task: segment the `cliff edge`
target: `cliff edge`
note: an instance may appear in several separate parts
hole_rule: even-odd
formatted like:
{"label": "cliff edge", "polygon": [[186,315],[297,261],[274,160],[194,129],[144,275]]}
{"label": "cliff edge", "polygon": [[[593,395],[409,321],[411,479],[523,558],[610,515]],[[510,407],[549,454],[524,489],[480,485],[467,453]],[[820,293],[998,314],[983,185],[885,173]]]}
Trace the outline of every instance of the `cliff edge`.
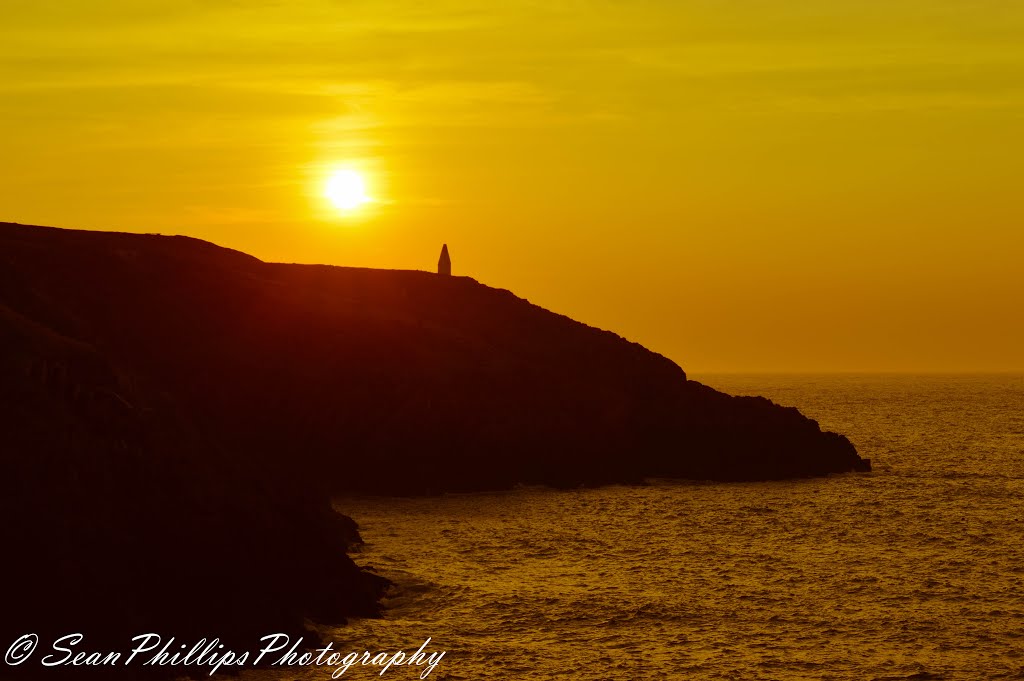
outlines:
{"label": "cliff edge", "polygon": [[[199,619],[210,629],[209,611],[228,628],[274,631],[310,616],[336,620],[347,614],[373,614],[381,581],[355,567],[344,552],[357,535],[329,512],[328,498],[343,493],[413,494],[504,488],[519,483],[567,486],[639,481],[647,477],[758,481],[868,469],[846,437],[821,431],[817,423],[763,398],[730,397],[693,381],[672,361],[607,331],[597,330],[465,277],[444,277],[424,272],[274,264],[191,238],[54,229],[0,223],[0,346],[4,511],[23,519],[5,529],[7,544],[26,557],[24,582],[64,584],[52,593],[26,592],[8,620],[51,606],[86,617],[100,594],[134,588],[154,596],[146,602],[117,600],[108,616],[132,626]],[[179,584],[162,596],[150,583],[173,570]],[[189,607],[205,598],[214,604],[197,616]],[[69,574],[95,592],[83,594],[67,582]]]}

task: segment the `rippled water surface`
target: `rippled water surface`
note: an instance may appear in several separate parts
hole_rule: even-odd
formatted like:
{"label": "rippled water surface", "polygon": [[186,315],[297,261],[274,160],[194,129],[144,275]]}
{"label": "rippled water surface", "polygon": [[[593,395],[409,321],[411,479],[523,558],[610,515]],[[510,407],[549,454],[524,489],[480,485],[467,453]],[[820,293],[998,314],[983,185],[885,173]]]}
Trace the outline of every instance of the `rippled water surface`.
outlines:
{"label": "rippled water surface", "polygon": [[[359,522],[367,544],[356,559],[396,582],[384,620],[362,620],[327,633],[343,650],[410,650],[429,636],[446,655],[429,679],[1024,679],[1024,376],[711,376],[695,378],[733,394],[763,394],[780,403],[797,406],[828,429],[846,433],[875,466],[874,473],[784,483],[702,484],[658,481],[648,487],[616,487],[563,492],[540,489],[423,499],[340,500],[337,506]],[[327,679],[331,671],[310,669],[299,673],[251,672],[245,679]],[[391,669],[383,678],[417,678],[413,669]],[[373,670],[353,668],[343,678],[378,678]]]}

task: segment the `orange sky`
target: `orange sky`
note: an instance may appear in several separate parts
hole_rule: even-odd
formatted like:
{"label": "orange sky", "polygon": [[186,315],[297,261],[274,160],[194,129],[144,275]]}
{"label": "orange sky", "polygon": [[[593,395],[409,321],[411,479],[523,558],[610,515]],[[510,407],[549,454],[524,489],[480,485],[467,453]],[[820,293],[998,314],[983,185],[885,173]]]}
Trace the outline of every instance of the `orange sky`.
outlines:
{"label": "orange sky", "polygon": [[[1024,40],[1024,4],[998,0],[791,0],[693,0],[508,2],[311,0],[102,2],[79,0],[6,0],[0,25],[0,220],[73,227],[190,234],[274,260],[402,268],[433,269],[441,243],[448,242],[456,271],[635,340],[672,358],[690,371],[1024,370]],[[326,177],[339,166],[361,171],[376,202],[358,213],[340,214],[322,197]]]}

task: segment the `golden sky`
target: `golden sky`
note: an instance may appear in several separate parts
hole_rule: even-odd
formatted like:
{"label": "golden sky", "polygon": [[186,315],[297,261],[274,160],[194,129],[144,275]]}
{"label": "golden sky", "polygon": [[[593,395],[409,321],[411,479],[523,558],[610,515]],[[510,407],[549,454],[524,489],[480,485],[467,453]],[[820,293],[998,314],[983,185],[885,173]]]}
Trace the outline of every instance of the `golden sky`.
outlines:
{"label": "golden sky", "polygon": [[[72,227],[189,234],[273,260],[432,270],[443,241],[451,248],[454,270],[665,353],[692,373],[719,371],[944,371],[1024,369],[1024,3],[1007,0],[585,0],[512,1],[204,0],[0,0],[0,220]],[[323,185],[333,168],[357,169],[376,201],[357,212],[339,215],[323,197]]]}

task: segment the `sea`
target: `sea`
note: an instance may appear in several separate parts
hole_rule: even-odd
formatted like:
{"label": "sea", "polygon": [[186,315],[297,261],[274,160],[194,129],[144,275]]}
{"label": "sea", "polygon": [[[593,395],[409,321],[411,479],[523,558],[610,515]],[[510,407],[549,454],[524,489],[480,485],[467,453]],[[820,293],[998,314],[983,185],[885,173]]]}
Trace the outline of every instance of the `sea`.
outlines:
{"label": "sea", "polygon": [[[335,507],[357,520],[366,543],[354,558],[393,581],[383,619],[364,619],[320,632],[338,651],[414,653],[429,638],[423,652],[446,652],[435,667],[352,665],[338,679],[429,679],[448,680],[827,679],[857,681],[912,679],[1024,679],[1024,375],[843,375],[699,375],[692,378],[732,394],[757,394],[797,408],[827,429],[846,434],[873,465],[873,472],[783,482],[723,483],[653,480],[647,485],[561,491],[543,488],[410,499],[382,498],[338,499]],[[337,668],[313,666],[243,673],[245,681],[329,680]]]}

